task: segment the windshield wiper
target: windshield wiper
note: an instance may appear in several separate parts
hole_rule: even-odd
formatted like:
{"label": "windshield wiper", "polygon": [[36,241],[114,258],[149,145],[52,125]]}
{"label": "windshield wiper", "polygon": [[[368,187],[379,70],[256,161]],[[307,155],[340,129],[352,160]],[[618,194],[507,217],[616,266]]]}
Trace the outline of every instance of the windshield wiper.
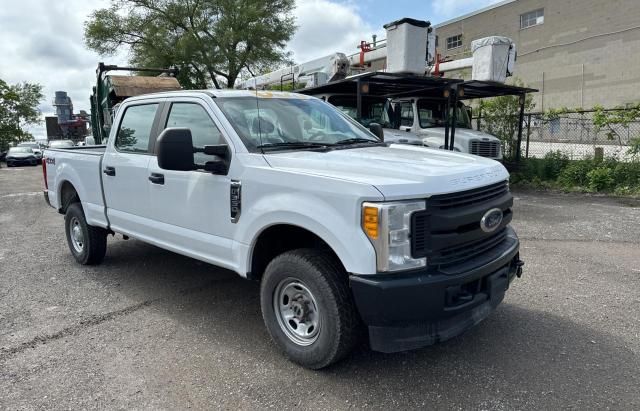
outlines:
{"label": "windshield wiper", "polygon": [[270,143],[258,145],[257,148],[262,149],[278,149],[282,148],[287,149],[294,149],[301,148],[299,149],[312,148],[316,148],[327,149],[330,144],[325,143],[303,142],[298,141],[294,142],[288,142]]}
{"label": "windshield wiper", "polygon": [[347,139],[341,140],[335,143],[337,145],[344,145],[355,144],[364,143],[383,144],[383,142],[377,140],[373,140],[364,138],[351,138]]}

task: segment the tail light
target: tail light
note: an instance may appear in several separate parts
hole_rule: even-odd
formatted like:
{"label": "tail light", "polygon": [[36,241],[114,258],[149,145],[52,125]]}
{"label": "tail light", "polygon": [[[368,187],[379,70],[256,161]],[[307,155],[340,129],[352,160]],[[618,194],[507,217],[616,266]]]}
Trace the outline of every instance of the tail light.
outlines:
{"label": "tail light", "polygon": [[44,156],[43,155],[42,162],[43,176],[44,180],[44,184],[45,190],[49,191],[48,190],[47,171],[46,164],[46,160]]}

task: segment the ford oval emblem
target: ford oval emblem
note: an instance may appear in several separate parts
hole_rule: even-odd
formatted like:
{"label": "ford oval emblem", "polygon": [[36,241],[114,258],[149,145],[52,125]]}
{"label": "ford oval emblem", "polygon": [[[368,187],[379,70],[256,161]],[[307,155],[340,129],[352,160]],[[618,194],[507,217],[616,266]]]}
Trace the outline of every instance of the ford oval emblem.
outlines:
{"label": "ford oval emblem", "polygon": [[480,226],[483,231],[489,233],[495,231],[500,225],[503,219],[503,211],[497,208],[494,208],[487,211],[483,216],[480,222]]}

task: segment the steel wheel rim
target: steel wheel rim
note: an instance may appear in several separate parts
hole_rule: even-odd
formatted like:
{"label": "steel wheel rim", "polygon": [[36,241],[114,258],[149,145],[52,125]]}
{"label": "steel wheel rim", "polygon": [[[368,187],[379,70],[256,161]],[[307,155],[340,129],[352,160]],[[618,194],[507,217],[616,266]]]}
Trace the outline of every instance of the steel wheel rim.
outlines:
{"label": "steel wheel rim", "polygon": [[76,217],[72,217],[69,224],[70,226],[70,236],[73,248],[77,253],[82,253],[85,243],[84,238],[84,234],[78,218]]}
{"label": "steel wheel rim", "polygon": [[299,280],[294,278],[286,278],[278,284],[273,295],[273,306],[279,326],[288,338],[297,345],[306,346],[313,344],[318,338],[321,325],[320,318],[320,312],[314,296],[307,286]]}

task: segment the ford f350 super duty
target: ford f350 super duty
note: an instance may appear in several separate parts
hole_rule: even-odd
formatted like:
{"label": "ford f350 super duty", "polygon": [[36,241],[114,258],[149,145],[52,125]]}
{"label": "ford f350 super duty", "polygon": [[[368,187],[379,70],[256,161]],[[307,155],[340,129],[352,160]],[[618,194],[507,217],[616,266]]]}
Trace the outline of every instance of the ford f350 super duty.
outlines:
{"label": "ford f350 super duty", "polygon": [[240,276],[260,281],[260,301],[265,325],[277,345],[294,362],[313,369],[323,368],[348,354],[365,326],[373,350],[391,352],[413,349],[449,339],[483,320],[502,301],[511,281],[522,273],[518,238],[510,225],[513,202],[506,170],[501,164],[481,157],[407,145],[385,143],[354,120],[317,98],[290,93],[217,90],[168,92],[128,98],[119,108],[106,146],[46,150],[43,165],[46,201],[64,216],[66,237],[72,255],[81,264],[99,264],[105,256],[108,235],[117,233],[237,272]]}

